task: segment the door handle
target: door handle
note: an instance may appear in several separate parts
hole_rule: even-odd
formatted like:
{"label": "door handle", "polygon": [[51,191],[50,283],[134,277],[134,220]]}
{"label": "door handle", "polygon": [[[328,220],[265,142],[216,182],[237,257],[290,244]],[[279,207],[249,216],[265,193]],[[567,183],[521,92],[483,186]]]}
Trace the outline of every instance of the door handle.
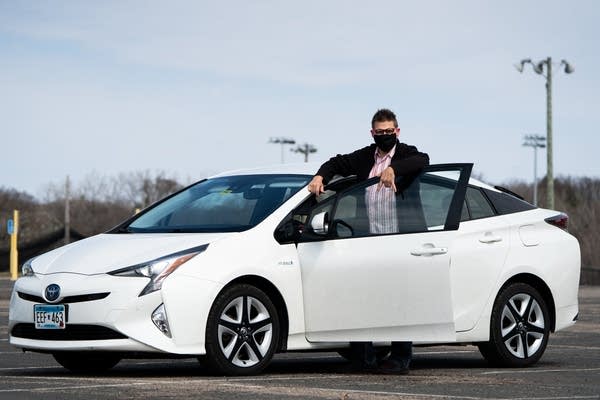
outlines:
{"label": "door handle", "polygon": [[448,249],[444,247],[429,247],[420,249],[413,250],[409,253],[414,256],[429,256],[445,254],[448,252]]}
{"label": "door handle", "polygon": [[502,237],[494,236],[494,235],[490,233],[486,233],[483,237],[478,240],[482,243],[484,243],[489,244],[499,242],[503,240]]}

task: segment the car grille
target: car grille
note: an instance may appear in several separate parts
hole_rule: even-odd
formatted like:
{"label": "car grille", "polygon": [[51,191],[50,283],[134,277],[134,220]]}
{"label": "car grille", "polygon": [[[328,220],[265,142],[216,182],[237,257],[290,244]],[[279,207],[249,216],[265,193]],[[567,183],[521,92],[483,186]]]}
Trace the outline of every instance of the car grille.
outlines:
{"label": "car grille", "polygon": [[[92,301],[102,299],[107,297],[110,293],[109,291],[104,293],[98,293],[81,295],[69,296],[63,298],[59,303],[74,303]],[[17,292],[18,296],[23,299],[29,301],[37,303],[41,303],[50,304],[43,297],[29,294],[21,292]]]}
{"label": "car grille", "polygon": [[64,341],[91,340],[125,339],[128,337],[118,332],[106,327],[95,325],[69,324],[63,329],[36,329],[34,323],[19,323],[14,326],[11,332],[11,336],[28,339]]}

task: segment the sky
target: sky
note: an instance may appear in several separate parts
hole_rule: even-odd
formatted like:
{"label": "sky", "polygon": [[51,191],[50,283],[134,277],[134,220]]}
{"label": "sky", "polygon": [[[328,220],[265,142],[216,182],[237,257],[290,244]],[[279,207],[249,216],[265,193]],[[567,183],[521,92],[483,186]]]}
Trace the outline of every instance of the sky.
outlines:
{"label": "sky", "polygon": [[[533,180],[533,148],[521,146],[525,134],[546,135],[546,79],[527,66],[521,74],[513,66],[525,57],[537,61],[550,57],[554,60],[553,99],[554,175],[599,177],[600,119],[600,1],[453,0],[393,1],[308,0],[298,1],[36,1],[0,0],[0,133],[2,153],[0,187],[13,188],[41,198],[49,183],[62,182],[68,174],[76,185],[91,174],[112,175],[139,170],[164,171],[186,183],[227,170],[281,163],[281,145],[269,143],[270,138],[287,137],[318,148],[309,160],[321,162],[338,153],[347,153],[371,143],[370,120],[377,108],[390,108],[397,113],[401,140],[429,154],[432,163],[472,162],[479,177],[491,184]],[[284,163],[303,162],[303,155],[290,151],[290,146],[284,148]],[[546,175],[545,149],[538,152],[538,176]],[[565,58],[576,70],[568,76],[558,65]]]}

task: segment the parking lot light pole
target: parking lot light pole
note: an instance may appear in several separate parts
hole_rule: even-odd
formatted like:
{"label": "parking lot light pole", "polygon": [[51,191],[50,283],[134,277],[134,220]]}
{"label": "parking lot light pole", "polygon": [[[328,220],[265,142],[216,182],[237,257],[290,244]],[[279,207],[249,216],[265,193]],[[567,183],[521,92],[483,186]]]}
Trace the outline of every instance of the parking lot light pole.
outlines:
{"label": "parking lot light pole", "polygon": [[300,153],[304,155],[304,163],[308,162],[308,160],[309,154],[317,152],[317,148],[313,146],[314,145],[307,143],[302,144],[304,145],[300,145],[295,148],[290,150],[297,153]]}
{"label": "parking lot light pole", "polygon": [[524,141],[523,146],[529,147],[533,147],[534,153],[534,167],[533,172],[534,170],[533,191],[533,204],[537,207],[537,188],[538,184],[537,175],[537,148],[546,148],[545,141],[545,137],[537,135],[524,135]]}
{"label": "parking lot light pole", "polygon": [[[515,66],[519,72],[523,72],[525,64],[532,64],[534,72],[545,77],[546,81],[546,100],[547,106],[546,125],[547,133],[546,137],[547,153],[547,201],[546,208],[554,209],[554,189],[553,166],[553,149],[552,126],[552,58],[550,57],[535,63],[530,59],[523,59]],[[559,65],[564,67],[564,72],[568,74],[574,72],[573,66],[563,59]],[[543,73],[545,69],[546,74]]]}
{"label": "parking lot light pole", "polygon": [[269,143],[278,144],[282,145],[281,146],[281,162],[283,165],[284,161],[284,146],[287,145],[292,145],[296,143],[294,139],[290,138],[282,137],[278,137],[276,138],[270,138]]}

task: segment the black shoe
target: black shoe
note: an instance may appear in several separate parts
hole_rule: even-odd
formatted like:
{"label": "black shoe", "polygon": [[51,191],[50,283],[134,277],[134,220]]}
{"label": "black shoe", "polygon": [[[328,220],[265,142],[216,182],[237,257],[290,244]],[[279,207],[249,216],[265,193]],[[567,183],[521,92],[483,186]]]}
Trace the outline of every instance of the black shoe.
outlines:
{"label": "black shoe", "polygon": [[381,364],[377,370],[377,373],[381,374],[390,375],[409,375],[409,368],[406,364],[399,361],[391,360],[387,359]]}

